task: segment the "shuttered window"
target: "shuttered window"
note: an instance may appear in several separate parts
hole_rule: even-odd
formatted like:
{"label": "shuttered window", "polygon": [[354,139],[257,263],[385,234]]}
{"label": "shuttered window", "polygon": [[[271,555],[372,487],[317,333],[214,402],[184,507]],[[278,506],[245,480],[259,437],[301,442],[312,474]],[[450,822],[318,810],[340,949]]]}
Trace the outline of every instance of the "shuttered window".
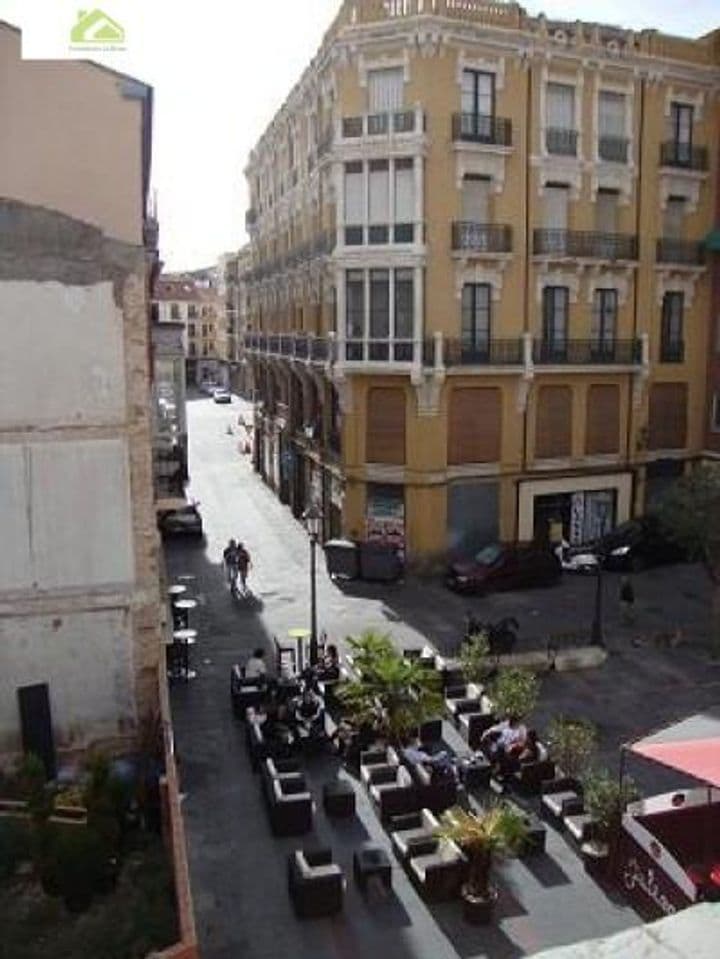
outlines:
{"label": "shuttered window", "polygon": [[368,71],[369,113],[374,114],[399,111],[403,109],[404,95],[404,74],[403,67],[397,68],[388,68]]}
{"label": "shuttered window", "polygon": [[462,190],[462,212],[463,220],[476,223],[485,224],[489,223],[491,219],[489,211],[490,207],[490,190],[491,182],[490,178],[475,176],[464,176]]}
{"label": "shuttered window", "polygon": [[681,449],[687,445],[687,383],[656,383],[651,386],[649,402],[648,448],[652,450]]}
{"label": "shuttered window", "polygon": [[571,455],[572,435],[572,397],[571,388],[567,386],[544,386],[539,389],[537,406],[535,455],[538,459],[567,457]]}
{"label": "shuttered window", "polygon": [[586,455],[619,453],[619,389],[617,385],[611,384],[596,384],[589,387],[587,398],[586,440]]}
{"label": "shuttered window", "polygon": [[405,418],[406,402],[404,389],[396,388],[375,388],[369,389],[367,403],[366,462],[402,465],[405,463]]}
{"label": "shuttered window", "polygon": [[449,402],[448,445],[448,464],[453,465],[472,463],[498,462],[500,458],[500,442],[502,427],[502,396],[500,388],[462,388],[451,390]]}

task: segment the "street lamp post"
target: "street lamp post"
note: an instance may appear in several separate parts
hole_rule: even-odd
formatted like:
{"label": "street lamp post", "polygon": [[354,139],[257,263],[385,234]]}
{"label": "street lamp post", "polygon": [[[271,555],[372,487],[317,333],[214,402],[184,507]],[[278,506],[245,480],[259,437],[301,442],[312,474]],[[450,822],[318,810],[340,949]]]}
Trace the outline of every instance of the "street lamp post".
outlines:
{"label": "street lamp post", "polygon": [[602,575],[604,558],[602,554],[598,552],[597,557],[595,598],[594,615],[591,630],[591,644],[599,646],[604,646],[604,641],[602,621],[603,579]]}
{"label": "street lamp post", "polygon": [[310,614],[311,618],[310,627],[310,666],[316,666],[318,658],[317,607],[316,574],[316,548],[321,534],[323,515],[317,505],[313,504],[304,512],[303,517],[310,539],[310,549],[311,605]]}

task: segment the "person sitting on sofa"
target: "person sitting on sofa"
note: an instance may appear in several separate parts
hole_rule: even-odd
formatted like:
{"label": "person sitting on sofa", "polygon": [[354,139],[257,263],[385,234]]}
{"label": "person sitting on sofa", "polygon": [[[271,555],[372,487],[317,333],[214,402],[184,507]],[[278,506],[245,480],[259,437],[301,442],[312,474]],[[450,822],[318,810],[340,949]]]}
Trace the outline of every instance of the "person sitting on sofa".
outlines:
{"label": "person sitting on sofa", "polygon": [[432,755],[424,749],[419,737],[412,737],[403,748],[403,757],[409,764],[421,764],[427,767],[431,772],[431,780],[444,781],[451,778],[457,779],[458,775],[456,767],[450,755],[444,749]]}
{"label": "person sitting on sofa", "polygon": [[502,779],[511,772],[517,756],[523,751],[527,738],[527,729],[516,717],[511,715],[505,720],[490,727],[481,736],[481,750],[485,753],[493,768],[493,772]]}
{"label": "person sitting on sofa", "polygon": [[319,738],[324,735],[324,717],[325,705],[323,699],[310,685],[306,684],[301,695],[291,702],[290,717],[297,737],[301,739],[308,738]]}

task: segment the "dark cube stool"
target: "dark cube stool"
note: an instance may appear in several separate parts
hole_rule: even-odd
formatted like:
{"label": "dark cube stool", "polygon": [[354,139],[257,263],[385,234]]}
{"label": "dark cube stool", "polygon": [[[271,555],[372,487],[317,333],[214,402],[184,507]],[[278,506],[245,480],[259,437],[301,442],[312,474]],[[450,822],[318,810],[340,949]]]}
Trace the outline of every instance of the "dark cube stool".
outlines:
{"label": "dark cube stool", "polygon": [[392,887],[392,864],[385,850],[378,847],[367,847],[353,852],[353,868],[356,884],[363,894],[367,893],[369,880],[376,879],[388,892]]}
{"label": "dark cube stool", "polygon": [[352,784],[344,780],[334,780],[324,783],[323,788],[323,806],[328,816],[343,817],[349,817],[355,815],[356,803],[355,791]]}
{"label": "dark cube stool", "polygon": [[484,756],[480,755],[476,755],[471,758],[462,761],[461,774],[466,789],[472,790],[488,788],[490,781],[491,769],[490,764]]}

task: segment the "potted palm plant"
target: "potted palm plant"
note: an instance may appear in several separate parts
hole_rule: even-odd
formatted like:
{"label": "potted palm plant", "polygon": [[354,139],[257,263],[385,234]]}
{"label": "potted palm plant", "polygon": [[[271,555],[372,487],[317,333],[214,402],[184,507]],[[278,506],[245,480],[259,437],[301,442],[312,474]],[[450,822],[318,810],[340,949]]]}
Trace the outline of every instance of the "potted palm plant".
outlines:
{"label": "potted palm plant", "polygon": [[517,854],[527,839],[528,829],[526,821],[520,811],[502,802],[476,814],[455,807],[444,813],[437,833],[437,837],[451,840],[459,846],[468,859],[467,877],[461,888],[464,916],[467,921],[476,924],[487,924],[492,917],[498,893],[492,879],[493,864],[500,858]]}
{"label": "potted palm plant", "polygon": [[417,662],[402,656],[394,647],[389,637],[366,631],[360,639],[349,641],[354,653],[353,660],[358,673],[357,678],[339,683],[337,697],[343,705],[346,715],[358,726],[371,724],[379,736],[394,744],[401,742],[407,734],[428,719],[440,715],[443,703],[440,687],[440,678],[436,672],[425,668]]}

